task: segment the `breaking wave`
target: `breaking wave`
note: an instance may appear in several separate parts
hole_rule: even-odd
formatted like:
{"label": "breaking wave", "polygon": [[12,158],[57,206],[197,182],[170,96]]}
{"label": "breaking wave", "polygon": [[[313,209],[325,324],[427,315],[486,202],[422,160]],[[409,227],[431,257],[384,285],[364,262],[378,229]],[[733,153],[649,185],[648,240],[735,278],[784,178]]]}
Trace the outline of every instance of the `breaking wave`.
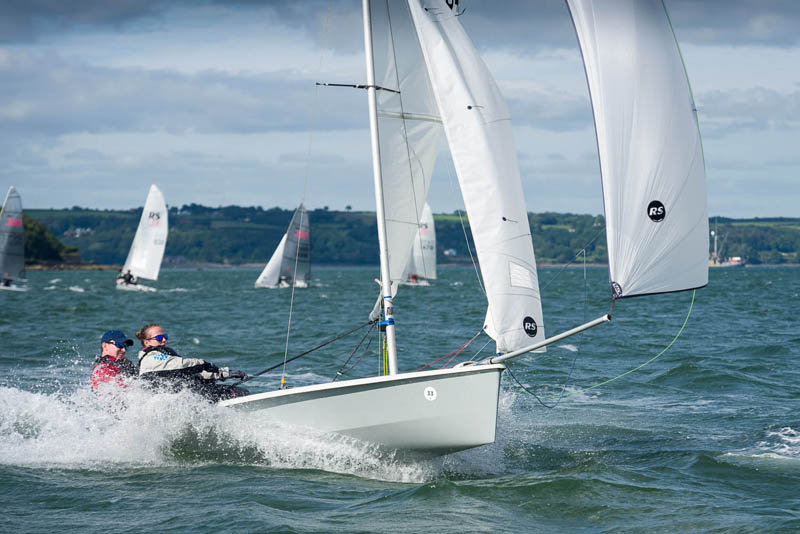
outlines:
{"label": "breaking wave", "polygon": [[188,463],[249,465],[288,469],[315,469],[392,482],[419,483],[435,478],[438,472],[438,462],[401,459],[370,444],[343,436],[321,434],[308,430],[257,420],[245,412],[210,404],[191,392],[157,393],[132,387],[117,396],[98,397],[87,387],[68,393],[43,394],[25,391],[11,387],[0,387],[0,464],[21,466],[102,469],[184,465]]}

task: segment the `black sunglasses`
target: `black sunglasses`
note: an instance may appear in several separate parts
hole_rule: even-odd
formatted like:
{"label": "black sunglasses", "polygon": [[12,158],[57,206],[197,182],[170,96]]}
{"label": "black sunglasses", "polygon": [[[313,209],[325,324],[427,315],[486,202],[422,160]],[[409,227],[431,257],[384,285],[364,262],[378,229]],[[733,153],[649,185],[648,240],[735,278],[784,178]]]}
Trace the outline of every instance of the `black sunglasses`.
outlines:
{"label": "black sunglasses", "polygon": [[157,335],[146,339],[150,340],[154,339],[159,343],[168,339],[167,333],[162,335]]}

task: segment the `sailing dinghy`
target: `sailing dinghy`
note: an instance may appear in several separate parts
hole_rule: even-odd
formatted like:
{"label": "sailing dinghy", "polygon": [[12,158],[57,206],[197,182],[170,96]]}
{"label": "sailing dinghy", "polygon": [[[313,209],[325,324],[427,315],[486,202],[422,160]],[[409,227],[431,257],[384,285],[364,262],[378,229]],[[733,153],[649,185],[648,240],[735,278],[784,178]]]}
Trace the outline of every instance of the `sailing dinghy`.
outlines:
{"label": "sailing dinghy", "polygon": [[304,206],[301,203],[293,215],[286,233],[283,236],[276,249],[255,283],[255,288],[274,288],[294,286],[300,288],[308,287],[310,280],[310,228],[308,214]]}
{"label": "sailing dinghy", "polygon": [[150,188],[134,238],[126,260],[116,280],[116,288],[122,290],[148,292],[155,292],[156,288],[137,283],[139,279],[157,280],[162,262],[168,234],[168,215],[164,196],[157,186],[153,184]]}
{"label": "sailing dinghy", "polygon": [[8,191],[0,215],[0,290],[13,291],[27,291],[27,281],[25,277],[24,260],[24,236],[23,213],[21,197],[12,185]]}
{"label": "sailing dinghy", "polygon": [[430,286],[429,281],[437,279],[436,268],[436,239],[433,215],[430,206],[426,203],[423,208],[417,233],[416,233],[409,262],[401,284],[415,286]]}
{"label": "sailing dinghy", "polygon": [[[508,111],[496,85],[446,0],[409,0],[405,3],[363,0],[367,82],[381,268],[381,325],[388,352],[388,371],[385,375],[255,394],[221,402],[257,417],[355,437],[391,449],[422,456],[434,456],[494,442],[502,362],[611,320],[608,314],[550,338],[545,338],[535,259]],[[568,0],[582,52],[594,110],[606,215],[611,299],[692,289],[707,285],[707,222],[703,155],[691,92],[673,32],[662,0]],[[439,125],[443,126],[467,210],[488,303],[483,331],[496,341],[496,355],[478,362],[465,362],[454,368],[417,372],[397,372],[393,298],[406,261],[427,188],[431,158],[425,158],[426,142],[438,135]]]}

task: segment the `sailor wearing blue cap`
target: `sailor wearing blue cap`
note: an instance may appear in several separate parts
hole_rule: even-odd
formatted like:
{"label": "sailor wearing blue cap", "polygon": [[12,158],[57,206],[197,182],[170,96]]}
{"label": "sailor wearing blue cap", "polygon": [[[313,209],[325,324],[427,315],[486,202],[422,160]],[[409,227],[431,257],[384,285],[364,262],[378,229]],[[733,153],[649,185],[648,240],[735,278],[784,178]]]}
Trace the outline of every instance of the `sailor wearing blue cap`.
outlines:
{"label": "sailor wearing blue cap", "polygon": [[121,330],[110,330],[101,335],[100,344],[101,355],[96,359],[91,376],[92,389],[96,390],[105,384],[114,383],[120,386],[124,386],[124,380],[138,376],[138,370],[135,364],[125,358],[127,348],[134,344]]}

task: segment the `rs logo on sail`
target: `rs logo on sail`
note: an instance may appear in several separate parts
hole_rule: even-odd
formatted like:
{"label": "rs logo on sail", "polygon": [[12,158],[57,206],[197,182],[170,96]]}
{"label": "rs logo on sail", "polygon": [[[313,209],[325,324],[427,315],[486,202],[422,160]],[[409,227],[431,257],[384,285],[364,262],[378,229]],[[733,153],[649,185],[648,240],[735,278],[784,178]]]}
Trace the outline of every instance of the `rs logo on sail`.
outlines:
{"label": "rs logo on sail", "polygon": [[666,214],[666,210],[663,204],[659,200],[654,200],[649,203],[647,210],[647,214],[650,219],[655,222],[660,222],[664,219]]}
{"label": "rs logo on sail", "polygon": [[523,328],[527,335],[531,337],[535,337],[538,331],[538,327],[534,319],[528,316],[523,319]]}

